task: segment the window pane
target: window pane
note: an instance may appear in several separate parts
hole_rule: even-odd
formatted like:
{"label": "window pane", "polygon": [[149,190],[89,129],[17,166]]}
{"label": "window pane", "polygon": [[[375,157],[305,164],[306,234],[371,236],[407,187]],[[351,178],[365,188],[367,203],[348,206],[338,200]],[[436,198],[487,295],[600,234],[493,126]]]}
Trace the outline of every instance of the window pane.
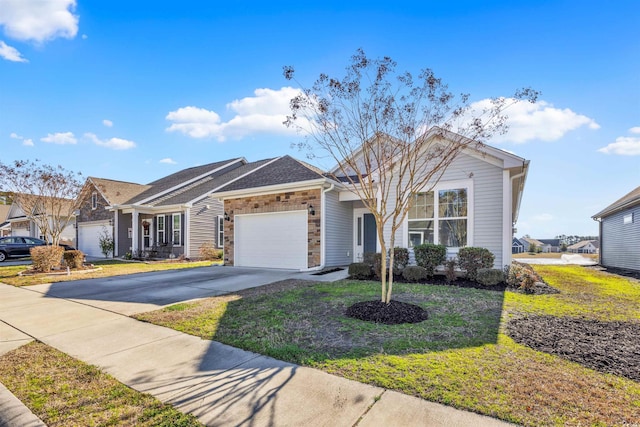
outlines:
{"label": "window pane", "polygon": [[411,206],[408,213],[408,219],[420,219],[433,218],[434,210],[434,196],[433,192],[427,192],[425,193],[421,193],[415,194],[411,202]]}
{"label": "window pane", "polygon": [[434,235],[434,221],[409,221],[409,247],[412,247],[418,244],[427,243],[433,243]]}
{"label": "window pane", "polygon": [[451,190],[443,190],[439,191],[439,217],[467,217],[467,189],[453,189]]}
{"label": "window pane", "polygon": [[447,247],[462,247],[467,245],[467,219],[459,219],[457,220],[441,220],[439,223],[439,244],[445,245]]}

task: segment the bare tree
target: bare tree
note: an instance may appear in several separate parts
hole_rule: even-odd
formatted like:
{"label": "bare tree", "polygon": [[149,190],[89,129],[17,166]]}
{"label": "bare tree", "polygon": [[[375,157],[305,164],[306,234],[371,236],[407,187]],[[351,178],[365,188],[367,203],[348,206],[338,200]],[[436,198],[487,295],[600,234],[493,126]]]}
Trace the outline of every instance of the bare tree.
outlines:
{"label": "bare tree", "polygon": [[[492,136],[507,131],[504,109],[521,100],[536,101],[538,93],[530,88],[519,90],[511,97],[492,98],[486,107],[480,109],[472,107],[468,94],[454,95],[431,69],[423,69],[415,79],[409,71],[398,75],[395,70],[396,64],[391,58],[371,59],[360,48],[352,58],[343,78],[334,78],[322,73],[311,88],[305,88],[290,102],[291,114],[284,123],[288,126],[297,128],[305,137],[298,147],[309,151],[311,157],[325,155],[337,162],[337,169],[375,218],[379,245],[382,252],[382,284],[381,301],[390,303],[393,286],[393,267],[395,236],[408,212],[415,194],[432,190],[449,166],[462,151],[470,147],[481,148],[484,142]],[[286,66],[283,73],[286,79],[296,81],[294,67]],[[387,248],[389,248],[389,268],[387,281]],[[390,231],[389,242],[385,236],[385,230]]]}
{"label": "bare tree", "polygon": [[31,161],[23,161],[19,160],[9,164],[0,163],[0,190],[10,193],[14,203],[19,206],[27,218],[34,222],[46,239],[54,245],[58,245],[62,233],[74,216],[75,207],[75,199],[82,186],[80,174],[68,171],[60,166],[55,167],[43,164],[39,160]]}

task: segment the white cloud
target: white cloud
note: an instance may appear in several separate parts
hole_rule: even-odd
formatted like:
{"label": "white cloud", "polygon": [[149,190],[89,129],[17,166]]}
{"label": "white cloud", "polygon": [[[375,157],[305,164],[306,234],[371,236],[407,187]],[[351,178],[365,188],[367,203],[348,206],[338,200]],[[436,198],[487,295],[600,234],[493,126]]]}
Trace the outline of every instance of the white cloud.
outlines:
{"label": "white cloud", "polygon": [[4,41],[0,41],[0,57],[13,62],[28,62],[27,58],[22,57],[21,53],[18,50],[11,46],[7,45]]}
{"label": "white cloud", "polygon": [[102,122],[105,127],[111,127],[113,126],[113,122],[110,120],[106,119],[105,118]]}
{"label": "white cloud", "polygon": [[[495,143],[505,142],[524,143],[531,140],[554,141],[563,137],[566,133],[584,126],[593,130],[601,128],[593,119],[575,112],[568,108],[560,109],[544,101],[533,103],[521,101],[507,108],[503,113],[508,116],[507,122],[509,129],[505,135],[495,135],[491,141]],[[471,104],[473,110],[477,112],[491,108],[491,100],[485,99]]]}
{"label": "white cloud", "polygon": [[22,145],[27,146],[34,146],[33,140],[29,138],[26,138],[13,132],[10,134],[10,138],[20,140],[22,141]]}
{"label": "white cloud", "polygon": [[76,0],[2,0],[2,6],[0,10],[0,26],[4,27],[4,34],[13,39],[23,41],[33,41],[40,43],[60,37],[71,39],[77,35],[79,16],[74,14]]}
{"label": "white cloud", "polygon": [[45,137],[41,138],[41,141],[49,143],[53,143],[62,145],[67,144],[76,144],[77,140],[72,132],[66,132],[62,133],[49,134]]}
{"label": "white cloud", "polygon": [[119,138],[111,138],[106,140],[102,140],[98,138],[95,134],[91,133],[85,133],[84,136],[93,141],[97,145],[112,149],[119,150],[125,150],[134,148],[136,146],[135,142]]}
{"label": "white cloud", "polygon": [[177,162],[170,158],[164,158],[159,161],[159,163],[170,164],[177,164]]}
{"label": "white cloud", "polygon": [[266,133],[271,134],[292,134],[295,130],[287,128],[283,123],[290,112],[289,105],[290,100],[299,93],[299,90],[289,87],[284,87],[278,90],[263,88],[254,90],[255,96],[233,101],[225,106],[236,115],[224,123],[219,114],[213,111],[193,106],[183,107],[168,113],[166,120],[173,122],[166,130],[170,132],[181,132],[193,138],[205,138],[212,137],[220,141],[224,141],[229,138],[238,139],[254,134]]}
{"label": "white cloud", "polygon": [[[599,152],[606,154],[611,154],[631,156],[640,155],[640,137],[618,137],[615,142],[609,144],[605,147],[598,149]],[[628,130],[633,134],[640,134],[640,127],[633,127]]]}

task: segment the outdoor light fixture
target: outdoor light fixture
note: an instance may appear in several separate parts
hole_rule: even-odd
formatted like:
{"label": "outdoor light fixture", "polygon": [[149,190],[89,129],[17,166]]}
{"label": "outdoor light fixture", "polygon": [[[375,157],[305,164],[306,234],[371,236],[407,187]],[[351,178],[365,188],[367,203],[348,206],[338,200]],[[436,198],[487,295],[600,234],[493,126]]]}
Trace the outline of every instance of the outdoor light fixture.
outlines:
{"label": "outdoor light fixture", "polygon": [[230,217],[228,213],[225,210],[224,215],[224,220],[226,221],[230,221]]}
{"label": "outdoor light fixture", "polygon": [[308,206],[308,211],[310,215],[314,216],[315,214],[315,210],[313,206],[311,205]]}

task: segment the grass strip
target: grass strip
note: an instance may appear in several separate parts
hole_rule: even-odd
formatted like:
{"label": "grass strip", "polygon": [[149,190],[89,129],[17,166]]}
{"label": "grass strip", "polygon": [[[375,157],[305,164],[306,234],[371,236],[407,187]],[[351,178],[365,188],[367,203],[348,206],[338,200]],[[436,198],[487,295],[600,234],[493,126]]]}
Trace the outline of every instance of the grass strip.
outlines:
{"label": "grass strip", "polygon": [[84,363],[39,342],[33,342],[0,356],[0,381],[35,414],[50,427],[63,426],[170,426],[185,427],[202,425],[194,416],[181,413],[170,405],[164,404],[148,394],[138,392],[126,386],[93,366]]}

